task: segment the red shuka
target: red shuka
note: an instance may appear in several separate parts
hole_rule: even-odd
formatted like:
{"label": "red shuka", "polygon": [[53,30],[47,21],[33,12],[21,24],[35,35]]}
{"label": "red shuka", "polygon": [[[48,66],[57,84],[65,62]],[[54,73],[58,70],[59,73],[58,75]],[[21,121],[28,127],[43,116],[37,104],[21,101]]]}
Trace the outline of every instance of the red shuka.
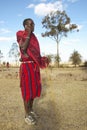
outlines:
{"label": "red shuka", "polygon": [[[23,61],[21,65],[20,66],[20,85],[23,99],[26,101],[30,101],[28,100],[33,99],[38,96],[39,97],[41,93],[41,85],[40,72],[40,68],[45,68],[47,66],[48,62],[47,58],[45,57],[41,57],[40,53],[40,49],[38,41],[35,35],[32,33],[29,41],[29,45],[27,49],[27,50],[26,54],[27,53],[29,57],[26,57],[23,53],[21,49],[20,50],[21,57]],[[20,45],[21,44],[25,41],[27,36],[27,32],[25,31],[18,31],[17,34],[17,41]],[[34,61],[32,62],[27,62],[29,61]]]}
{"label": "red shuka", "polygon": [[[40,68],[46,68],[48,66],[49,62],[48,63],[48,58],[44,56],[42,57],[41,58],[40,51],[39,43],[35,35],[32,33],[30,37],[29,44],[29,45],[27,49],[27,53],[36,63]],[[24,42],[27,36],[28,35],[26,31],[18,31],[17,34],[17,40],[19,44],[23,44],[21,43]],[[24,61],[25,58],[22,52],[22,49],[21,51],[21,57]]]}

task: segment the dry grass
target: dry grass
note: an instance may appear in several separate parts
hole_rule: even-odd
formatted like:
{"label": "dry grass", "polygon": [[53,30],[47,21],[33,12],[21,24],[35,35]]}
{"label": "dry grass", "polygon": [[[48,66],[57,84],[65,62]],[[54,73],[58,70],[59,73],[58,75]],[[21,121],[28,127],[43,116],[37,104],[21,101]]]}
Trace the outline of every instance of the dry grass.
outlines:
{"label": "dry grass", "polygon": [[36,126],[28,126],[24,121],[24,111],[19,84],[18,72],[18,68],[10,68],[10,70],[6,70],[0,71],[0,130],[87,130],[87,70],[85,69],[74,68],[60,69],[53,69],[52,71],[48,69],[44,70],[41,70],[42,84],[42,94],[40,98],[39,99],[35,99],[34,108],[36,112],[40,115],[40,118],[39,118]]}

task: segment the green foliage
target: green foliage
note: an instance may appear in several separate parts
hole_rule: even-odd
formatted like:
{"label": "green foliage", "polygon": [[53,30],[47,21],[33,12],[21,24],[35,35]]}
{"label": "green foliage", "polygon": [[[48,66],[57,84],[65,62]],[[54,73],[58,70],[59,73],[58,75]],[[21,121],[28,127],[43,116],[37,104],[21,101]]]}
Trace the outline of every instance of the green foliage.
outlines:
{"label": "green foliage", "polygon": [[50,64],[52,61],[53,56],[54,55],[50,54],[45,56],[48,58]]}
{"label": "green foliage", "polygon": [[57,56],[54,57],[55,61],[56,62],[60,62],[61,60],[60,56],[55,55]]}
{"label": "green foliage", "polygon": [[[71,21],[69,17],[66,13],[65,11],[61,11],[63,12],[56,10],[58,11],[52,12],[43,18],[42,22],[43,28],[45,28],[46,31],[43,33],[42,34],[43,37],[49,37],[54,40],[56,41],[57,45],[57,58],[59,55],[59,43],[62,37],[67,37],[68,32],[72,32],[73,30],[77,29],[77,25],[75,24],[71,24]],[[57,60],[58,62],[59,65],[59,59]]]}
{"label": "green foliage", "polygon": [[52,12],[43,18],[42,22],[43,28],[47,29],[46,30],[45,33],[42,33],[43,38],[44,37],[50,37],[54,39],[55,40],[61,41],[60,40],[62,36],[67,36],[67,34],[68,32],[73,30],[77,28],[77,25],[76,24],[72,24],[70,23],[70,19],[66,13],[65,11],[60,12],[62,11],[55,11],[57,12]]}
{"label": "green foliage", "polygon": [[0,49],[0,58],[4,57],[3,56],[3,54]]}
{"label": "green foliage", "polygon": [[79,51],[75,51],[74,49],[74,51],[71,55],[69,59],[72,63],[74,66],[75,64],[75,68],[77,64],[78,66],[81,62],[81,55],[77,52]]}
{"label": "green foliage", "polygon": [[59,62],[60,64],[61,59],[59,55],[55,55],[57,56],[54,56],[54,60],[58,67],[59,67]]}
{"label": "green foliage", "polygon": [[84,67],[87,67],[87,61],[84,62]]}
{"label": "green foliage", "polygon": [[18,59],[20,54],[19,51],[17,43],[13,43],[9,52],[9,57],[11,57],[15,58],[16,63]]}
{"label": "green foliage", "polygon": [[3,54],[0,49],[0,61],[1,63],[1,58],[3,58]]}

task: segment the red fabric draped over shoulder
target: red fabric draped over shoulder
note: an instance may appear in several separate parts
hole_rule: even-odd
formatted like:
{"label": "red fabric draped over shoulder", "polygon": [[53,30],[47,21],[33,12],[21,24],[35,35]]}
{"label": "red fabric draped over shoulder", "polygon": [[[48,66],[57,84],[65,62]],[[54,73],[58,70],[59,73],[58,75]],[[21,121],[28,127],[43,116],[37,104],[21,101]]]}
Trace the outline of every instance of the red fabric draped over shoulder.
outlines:
{"label": "red fabric draped over shoulder", "polygon": [[[47,67],[49,63],[48,58],[44,56],[44,57],[41,56],[40,51],[39,43],[35,35],[34,34],[33,32],[30,37],[28,49],[27,47],[27,53],[31,58],[32,56],[33,61],[35,61],[40,68],[46,68]],[[22,44],[25,40],[27,36],[27,32],[25,31],[18,31],[17,34],[17,42],[20,44]],[[20,56],[23,57],[23,55]]]}

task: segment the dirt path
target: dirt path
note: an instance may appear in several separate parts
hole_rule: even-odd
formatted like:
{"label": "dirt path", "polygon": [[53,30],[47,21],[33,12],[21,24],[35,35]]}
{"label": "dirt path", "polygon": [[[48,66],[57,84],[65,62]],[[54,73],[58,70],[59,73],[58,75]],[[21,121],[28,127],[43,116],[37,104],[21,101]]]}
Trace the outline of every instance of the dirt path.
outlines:
{"label": "dirt path", "polygon": [[[19,78],[15,76],[15,75],[18,70],[13,71],[13,70],[8,71],[10,72],[6,71],[0,72],[0,130],[87,130],[87,81],[86,79],[87,75],[85,71],[79,70],[56,70],[52,71],[52,72],[47,70],[42,72],[42,80],[43,88],[41,97],[38,99],[36,99],[34,104],[35,110],[39,115],[40,117],[37,122],[37,125],[33,126],[28,126],[24,121],[24,111],[23,104],[20,91],[19,82]],[[11,75],[8,74],[10,73]]]}

